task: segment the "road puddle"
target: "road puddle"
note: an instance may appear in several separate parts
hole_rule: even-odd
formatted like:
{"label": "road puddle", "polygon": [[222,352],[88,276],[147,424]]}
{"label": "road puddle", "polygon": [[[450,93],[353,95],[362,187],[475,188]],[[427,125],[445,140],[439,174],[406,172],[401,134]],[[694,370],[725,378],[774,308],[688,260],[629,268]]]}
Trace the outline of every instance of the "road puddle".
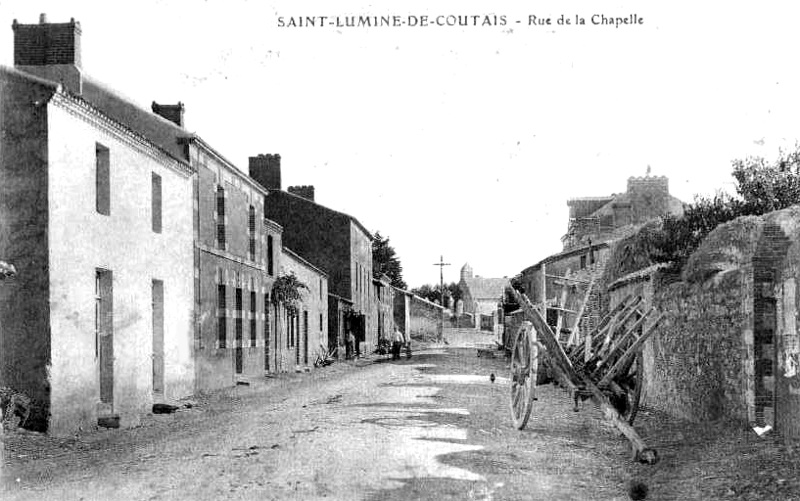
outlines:
{"label": "road puddle", "polygon": [[373,402],[361,420],[362,424],[375,426],[386,433],[381,441],[381,478],[389,481],[381,486],[389,489],[402,486],[402,480],[416,478],[441,478],[471,481],[486,481],[483,476],[463,468],[447,465],[437,459],[442,456],[455,453],[482,450],[483,446],[464,443],[468,438],[468,431],[451,423],[437,422],[436,415],[469,416],[469,410],[462,408],[435,407],[440,388],[431,386],[398,386],[382,386],[379,402]]}
{"label": "road puddle", "polygon": [[436,383],[472,384],[483,384],[487,385],[496,384],[502,384],[504,385],[509,383],[509,379],[505,377],[495,376],[494,382],[489,375],[453,374],[436,374],[417,376],[427,382]]}

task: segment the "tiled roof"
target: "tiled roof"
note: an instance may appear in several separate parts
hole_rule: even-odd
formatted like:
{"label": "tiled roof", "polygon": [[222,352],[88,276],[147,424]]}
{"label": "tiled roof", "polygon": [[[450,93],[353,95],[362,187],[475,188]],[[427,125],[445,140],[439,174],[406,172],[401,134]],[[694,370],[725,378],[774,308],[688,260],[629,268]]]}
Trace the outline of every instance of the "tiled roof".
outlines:
{"label": "tiled roof", "polygon": [[38,84],[42,86],[47,87],[54,91],[58,90],[59,84],[56,82],[33,75],[29,73],[21,71],[11,67],[4,66],[0,66],[0,72],[5,74],[29,81],[29,82]]}
{"label": "tiled roof", "polygon": [[581,197],[577,197],[568,199],[567,203],[569,204],[573,202],[607,202],[613,200],[614,195],[609,195],[607,196],[599,196]]}
{"label": "tiled roof", "polygon": [[370,240],[374,240],[372,233],[368,230],[354,217],[342,212],[338,211],[317,203],[308,199],[282,190],[274,189],[268,190],[270,196],[274,196],[291,197],[291,200],[297,201],[317,207],[334,214],[347,218],[358,226]]}
{"label": "tiled roof", "polygon": [[633,272],[620,278],[609,284],[608,289],[610,291],[627,284],[645,280],[649,280],[652,275],[659,270],[666,268],[670,265],[666,263],[657,263]]}
{"label": "tiled roof", "polygon": [[505,278],[489,278],[475,277],[473,278],[465,278],[464,280],[473,299],[499,299],[504,296],[506,287],[510,284],[509,279]]}
{"label": "tiled roof", "polygon": [[[172,140],[173,148],[166,147],[170,144],[168,139],[161,141],[149,133],[151,128],[140,126],[147,121],[126,120],[136,114],[135,109],[146,116],[147,112],[110,91],[106,90],[87,77],[83,77],[83,95],[73,94],[70,89],[57,82],[43,78],[21,70],[0,66],[1,73],[23,78],[31,83],[51,88],[54,95],[58,94],[64,98],[82,106],[95,115],[101,117],[137,139],[148,145],[183,166],[186,172],[190,169],[186,155],[179,153],[177,142]],[[173,124],[179,131],[184,131]],[[155,118],[161,118],[151,114]],[[116,105],[112,103],[122,103]]]}
{"label": "tiled roof", "polygon": [[141,107],[122,95],[88,76],[82,75],[82,98],[111,118],[125,125],[144,136],[176,158],[186,161],[188,160],[183,145],[179,144],[179,138],[193,135],[171,121]]}
{"label": "tiled roof", "polygon": [[540,268],[542,264],[547,264],[567,258],[586,253],[591,249],[601,249],[608,248],[610,245],[608,241],[603,241],[572,249],[569,249],[556,254],[550,255],[537,263],[524,269],[521,274],[533,269]]}
{"label": "tiled roof", "polygon": [[326,277],[329,276],[327,272],[315,265],[310,262],[301,256],[284,245],[282,245],[283,252],[300,263],[322,275]]}

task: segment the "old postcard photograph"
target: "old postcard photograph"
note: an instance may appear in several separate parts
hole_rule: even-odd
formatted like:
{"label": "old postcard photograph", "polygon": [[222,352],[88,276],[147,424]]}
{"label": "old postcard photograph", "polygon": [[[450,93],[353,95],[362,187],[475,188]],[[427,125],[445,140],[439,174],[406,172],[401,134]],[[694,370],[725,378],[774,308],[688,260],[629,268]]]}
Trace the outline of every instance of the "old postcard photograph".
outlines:
{"label": "old postcard photograph", "polygon": [[0,0],[0,498],[11,500],[800,500],[800,292],[800,71],[794,57],[800,8],[788,2],[542,1],[422,1],[152,0],[119,3]]}

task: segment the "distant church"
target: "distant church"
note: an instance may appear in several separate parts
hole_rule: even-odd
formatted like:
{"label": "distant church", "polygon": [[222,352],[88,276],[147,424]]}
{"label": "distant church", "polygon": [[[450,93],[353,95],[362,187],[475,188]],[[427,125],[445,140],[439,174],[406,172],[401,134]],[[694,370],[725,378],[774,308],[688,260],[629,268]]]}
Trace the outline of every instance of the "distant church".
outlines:
{"label": "distant church", "polygon": [[463,312],[475,315],[495,315],[499,304],[503,301],[506,287],[509,286],[509,278],[485,278],[473,275],[473,268],[467,263],[461,268],[459,286],[462,294],[461,301],[463,301]]}

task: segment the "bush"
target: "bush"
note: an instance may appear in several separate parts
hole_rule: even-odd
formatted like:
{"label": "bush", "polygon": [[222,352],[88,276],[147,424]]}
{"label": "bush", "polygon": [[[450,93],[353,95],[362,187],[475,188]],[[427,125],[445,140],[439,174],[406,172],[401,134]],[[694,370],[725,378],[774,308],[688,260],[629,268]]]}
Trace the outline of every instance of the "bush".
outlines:
{"label": "bush", "polygon": [[732,174],[736,184],[737,198],[719,191],[713,198],[696,197],[694,202],[686,207],[682,217],[667,215],[662,218],[661,230],[652,235],[652,250],[649,257],[655,262],[671,263],[673,271],[680,271],[705,237],[719,225],[744,215],[760,215],[800,203],[800,145],[795,145],[794,151],[788,153],[781,151],[775,161],[771,163],[760,157],[749,157],[743,160],[734,160]]}

